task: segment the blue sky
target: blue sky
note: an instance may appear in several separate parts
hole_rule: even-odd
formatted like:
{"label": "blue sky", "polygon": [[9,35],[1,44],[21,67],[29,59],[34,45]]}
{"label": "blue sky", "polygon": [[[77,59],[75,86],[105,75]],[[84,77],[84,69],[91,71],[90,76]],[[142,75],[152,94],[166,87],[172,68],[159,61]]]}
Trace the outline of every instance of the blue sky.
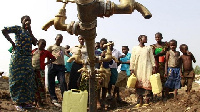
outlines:
{"label": "blue sky", "polygon": [[[164,38],[163,41],[168,41],[174,39],[178,41],[178,45],[183,44],[183,43],[188,45],[190,50],[195,56],[197,61],[193,66],[200,65],[199,57],[200,57],[199,47],[200,27],[200,6],[199,8],[200,0],[136,0],[140,3],[147,7],[153,15],[151,19],[144,19],[140,13],[135,10],[132,14],[126,14],[114,15],[108,18],[98,18],[97,30],[97,34],[96,41],[98,41],[102,38],[106,38],[115,42],[115,48],[121,51],[121,45],[128,45],[131,51],[133,46],[138,45],[137,37],[142,34],[148,35],[148,41],[147,45],[150,45],[156,42],[155,41],[154,36],[156,32],[161,32]],[[42,26],[56,15],[63,4],[55,1],[57,0],[2,0],[0,3],[0,7],[1,17],[0,26],[1,30],[5,26],[21,25],[20,20],[23,15],[29,15],[32,20],[32,30],[35,37],[39,39],[42,38],[46,39],[47,43],[46,49],[50,45],[54,44],[55,42],[54,38],[58,33],[63,35],[64,39],[62,44],[63,46],[67,45],[73,46],[79,43],[77,41],[77,36],[73,35],[69,35],[67,32],[59,31],[55,31],[54,27],[50,27],[48,31],[41,30]],[[8,67],[11,54],[7,50],[12,46],[4,37],[0,32],[0,37],[2,38],[0,42],[1,47],[0,48],[0,69],[3,69],[4,71],[8,71]],[[67,18],[66,23],[70,23],[72,21],[78,21],[76,8],[76,4],[69,3],[66,7],[67,12]],[[118,0],[112,0],[114,2],[119,4]],[[14,39],[14,35],[11,35],[12,39]],[[177,51],[179,49],[177,46]]]}

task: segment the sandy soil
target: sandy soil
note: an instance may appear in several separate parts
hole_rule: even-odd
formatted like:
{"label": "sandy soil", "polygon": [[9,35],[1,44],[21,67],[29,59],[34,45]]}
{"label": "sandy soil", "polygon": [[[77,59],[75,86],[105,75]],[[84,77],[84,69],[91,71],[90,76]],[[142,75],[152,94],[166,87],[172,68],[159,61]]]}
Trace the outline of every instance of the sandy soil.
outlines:
{"label": "sandy soil", "polygon": [[[159,112],[200,112],[200,85],[194,82],[193,85],[193,89],[191,93],[191,95],[187,95],[185,91],[186,89],[185,87],[181,88],[178,92],[178,99],[176,100],[172,98],[165,101],[161,100],[161,98],[159,94],[158,96],[158,100],[150,103],[150,106],[146,107],[135,108],[134,106],[136,105],[135,90],[133,89],[120,88],[121,92],[122,93],[120,93],[124,102],[120,103],[117,103],[115,99],[109,100],[107,102],[108,105],[106,110],[104,111],[111,112]],[[1,78],[0,79],[0,112],[14,112],[16,111],[14,106],[9,95],[8,80]],[[49,94],[47,94],[47,100],[43,109],[34,109],[28,110],[26,111],[33,112],[62,112],[61,108],[55,106],[50,103]],[[60,91],[57,87],[56,92],[61,103],[61,96]],[[99,112],[102,112],[102,110],[99,110]]]}

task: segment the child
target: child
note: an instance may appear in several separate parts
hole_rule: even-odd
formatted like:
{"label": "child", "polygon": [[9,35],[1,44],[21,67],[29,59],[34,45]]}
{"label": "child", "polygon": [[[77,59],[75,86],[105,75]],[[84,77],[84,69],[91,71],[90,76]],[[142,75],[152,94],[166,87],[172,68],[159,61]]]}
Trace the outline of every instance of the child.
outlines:
{"label": "child", "polygon": [[99,49],[100,47],[100,42],[96,42],[95,45],[95,50]]}
{"label": "child", "polygon": [[183,56],[182,54],[180,58],[181,60],[181,70],[182,68],[184,69],[180,71],[182,72],[183,70],[183,75],[180,76],[182,76],[181,83],[181,84],[183,88],[186,84],[187,85],[187,89],[186,91],[189,95],[190,93],[191,88],[192,90],[192,83],[194,79],[195,75],[192,65],[192,60],[195,64],[196,61],[195,58],[192,53],[188,51],[188,46],[186,44],[182,44],[181,46],[180,44],[180,50],[183,54]]}
{"label": "child", "polygon": [[[35,83],[32,64],[31,61],[32,61],[32,57],[31,53],[32,49],[32,44],[36,46],[37,40],[32,33],[31,26],[31,18],[26,15],[21,18],[21,20],[22,26],[17,26],[17,25],[9,27],[5,27],[2,31],[3,34],[8,41],[12,44],[13,50],[9,66],[9,88],[12,101],[16,104],[15,108],[19,111],[23,111],[25,109],[23,108],[28,108],[33,107],[29,105],[33,102],[34,102],[35,96]],[[14,33],[15,35],[15,41],[12,40],[9,35],[10,33]]]}
{"label": "child", "polygon": [[180,79],[181,81],[180,72],[180,61],[179,63],[180,52],[178,51],[176,51],[177,45],[177,41],[175,40],[170,40],[169,44],[170,48],[169,52],[168,50],[166,54],[165,72],[165,77],[169,77],[168,78],[165,84],[166,89],[165,93],[166,97],[169,97],[169,89],[175,89],[174,92],[174,97],[176,100],[177,96],[177,92],[179,88],[180,90],[181,84]]}
{"label": "child", "polygon": [[[111,73],[110,70],[109,65],[113,63],[113,60],[109,61],[111,62],[103,62],[103,66],[107,71],[107,73],[105,79],[103,81],[102,87],[103,88],[98,88],[97,92],[98,90],[97,101],[98,107],[99,107],[100,101],[100,95],[101,97],[100,93],[101,89],[102,89],[102,99],[101,106],[100,108],[103,109],[105,108],[105,103],[107,90],[108,88],[108,84],[110,80]],[[107,39],[103,38],[100,40],[100,48],[96,50],[95,51],[95,55],[98,56],[105,57],[106,50],[106,46],[105,48],[104,44],[107,44]],[[96,65],[96,68],[100,68],[101,67]]]}
{"label": "child", "polygon": [[64,59],[66,71],[65,72],[65,78],[67,86],[68,88],[69,78],[70,75],[71,69],[73,62],[67,62],[67,60],[73,55],[71,54],[69,48],[70,50],[70,46],[68,45],[66,45],[65,48],[65,52]]}
{"label": "child", "polygon": [[47,50],[52,53],[53,56],[55,56],[56,60],[50,64],[49,63],[48,70],[48,88],[51,100],[51,103],[58,107],[61,107],[61,105],[58,101],[57,94],[56,96],[55,89],[55,77],[57,77],[57,79],[59,82],[61,93],[63,97],[64,90],[65,92],[67,89],[67,85],[65,79],[65,71],[64,58],[64,54],[65,50],[64,47],[61,46],[62,40],[63,42],[63,38],[62,34],[57,34],[56,38],[55,39],[55,44],[48,47]]}
{"label": "child", "polygon": [[119,87],[126,87],[127,81],[128,78],[126,78],[130,76],[130,69],[129,71],[130,67],[130,61],[131,53],[128,53],[129,49],[128,46],[122,46],[122,52],[126,55],[121,58],[120,59],[121,67],[120,71],[121,70],[118,75],[118,76],[115,86],[113,96],[114,98],[116,93],[117,93],[117,101],[120,102],[121,100],[119,93]]}
{"label": "child", "polygon": [[[118,75],[118,71],[117,71],[119,63],[118,63],[114,61],[113,60],[113,64],[109,65],[111,73],[110,80],[108,87],[108,90],[107,99],[112,99],[111,93],[112,87],[113,84],[114,86],[117,80]],[[113,56],[119,60],[122,56],[121,52],[114,48],[114,44],[114,42],[112,41],[108,41],[111,43],[113,43],[113,44],[111,44],[110,48],[112,52],[112,56]]]}
{"label": "child", "polygon": [[[138,97],[138,101],[139,101],[136,107],[145,106],[149,105],[149,95],[151,92],[152,88],[150,82],[150,76],[155,73],[155,60],[153,54],[152,48],[149,46],[145,46],[145,43],[147,43],[147,36],[145,35],[141,35],[138,37],[139,45],[134,47],[133,48],[131,55],[130,62],[130,66],[131,74],[133,73],[135,74],[137,78],[136,87],[136,92]],[[145,100],[144,104],[143,103],[143,99]],[[145,99],[144,98],[145,96]]]}
{"label": "child", "polygon": [[[155,34],[155,37],[156,43],[152,45],[152,47],[155,59],[156,67],[156,73],[159,73],[160,75],[161,80],[163,89],[164,87],[166,81],[166,77],[164,77],[165,69],[165,59],[164,59],[166,54],[166,50],[167,52],[169,48],[167,47],[169,47],[167,42],[163,42],[162,40],[163,38],[162,33],[159,32]],[[164,93],[165,89],[164,88],[162,92],[162,98],[164,98]],[[155,95],[155,99],[157,99],[157,95]]]}
{"label": "child", "polygon": [[[36,92],[35,96],[36,106],[41,107],[43,106],[43,102],[41,102],[45,100],[45,67],[46,65],[51,63],[51,62],[55,61],[55,58],[49,51],[45,50],[46,42],[44,39],[40,39],[38,42],[38,48],[34,49],[32,52],[33,56],[32,59],[32,63],[35,75],[36,87]],[[47,56],[50,60],[48,62],[44,63]]]}

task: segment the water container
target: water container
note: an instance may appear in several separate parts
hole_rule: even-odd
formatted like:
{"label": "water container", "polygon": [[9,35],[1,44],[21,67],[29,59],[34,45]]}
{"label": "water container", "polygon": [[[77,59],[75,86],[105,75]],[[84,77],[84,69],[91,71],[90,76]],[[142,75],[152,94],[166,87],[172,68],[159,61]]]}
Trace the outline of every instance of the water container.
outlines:
{"label": "water container", "polygon": [[62,108],[62,112],[87,112],[87,107],[88,97],[88,93],[87,91],[73,90],[74,89],[66,91],[65,91],[63,95]]}
{"label": "water container", "polygon": [[150,81],[152,88],[153,95],[154,94],[158,94],[162,92],[162,85],[160,77],[160,74],[158,73],[156,74],[154,74],[150,76]]}
{"label": "water container", "polygon": [[127,85],[128,88],[135,88],[136,83],[137,79],[135,75],[132,73],[132,75],[128,78]]}
{"label": "water container", "polygon": [[163,56],[159,56],[159,62],[164,62],[165,61],[165,57]]}

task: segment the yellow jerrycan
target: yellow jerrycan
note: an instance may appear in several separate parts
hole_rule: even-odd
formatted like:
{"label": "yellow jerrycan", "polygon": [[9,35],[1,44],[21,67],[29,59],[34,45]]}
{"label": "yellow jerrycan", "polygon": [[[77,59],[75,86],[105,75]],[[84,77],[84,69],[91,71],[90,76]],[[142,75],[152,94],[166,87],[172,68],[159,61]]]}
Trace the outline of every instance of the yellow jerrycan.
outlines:
{"label": "yellow jerrycan", "polygon": [[160,78],[160,74],[158,73],[156,74],[154,74],[150,76],[150,81],[152,88],[152,90],[153,94],[157,94],[161,93],[163,88],[162,87],[161,79]]}
{"label": "yellow jerrycan", "polygon": [[133,72],[129,78],[128,77],[127,86],[129,88],[135,88],[135,87],[137,80],[136,76],[135,76]]}
{"label": "yellow jerrycan", "polygon": [[88,93],[87,91],[83,91],[74,89],[66,91],[65,91],[63,95],[62,108],[62,112],[87,112],[87,107],[88,97]]}

